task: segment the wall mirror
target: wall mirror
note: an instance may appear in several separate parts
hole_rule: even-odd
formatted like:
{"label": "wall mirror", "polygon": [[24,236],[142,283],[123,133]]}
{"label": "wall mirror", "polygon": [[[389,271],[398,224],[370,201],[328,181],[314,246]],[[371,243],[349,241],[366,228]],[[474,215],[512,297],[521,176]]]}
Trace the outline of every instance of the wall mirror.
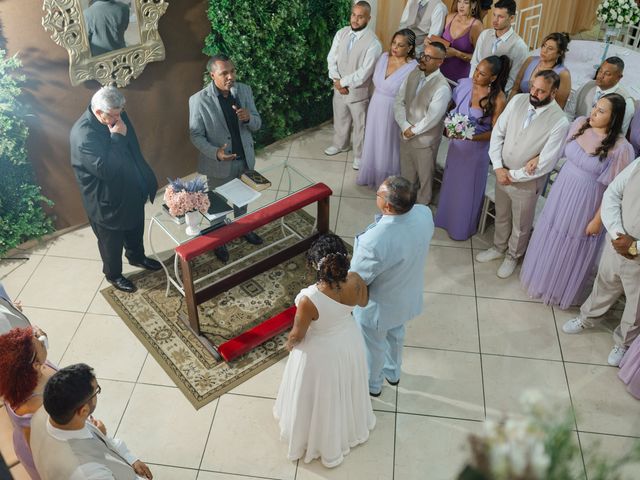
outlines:
{"label": "wall mirror", "polygon": [[51,35],[53,41],[67,50],[69,55],[69,70],[71,84],[75,86],[87,80],[95,79],[103,85],[115,85],[123,88],[133,79],[138,77],[149,62],[165,60],[165,49],[158,32],[158,21],[167,9],[168,3],[164,0],[44,0],[42,25]]}

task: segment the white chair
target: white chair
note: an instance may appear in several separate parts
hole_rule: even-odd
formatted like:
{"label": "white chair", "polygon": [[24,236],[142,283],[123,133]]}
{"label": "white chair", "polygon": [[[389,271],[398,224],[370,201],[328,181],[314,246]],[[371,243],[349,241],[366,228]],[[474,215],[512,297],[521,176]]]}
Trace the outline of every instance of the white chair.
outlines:
{"label": "white chair", "polygon": [[517,14],[515,30],[518,33],[528,46],[530,50],[535,50],[538,46],[543,3],[540,3],[520,10]]}
{"label": "white chair", "polygon": [[640,25],[629,25],[623,32],[622,37],[620,41],[616,41],[615,43],[629,49],[636,50],[640,50]]}

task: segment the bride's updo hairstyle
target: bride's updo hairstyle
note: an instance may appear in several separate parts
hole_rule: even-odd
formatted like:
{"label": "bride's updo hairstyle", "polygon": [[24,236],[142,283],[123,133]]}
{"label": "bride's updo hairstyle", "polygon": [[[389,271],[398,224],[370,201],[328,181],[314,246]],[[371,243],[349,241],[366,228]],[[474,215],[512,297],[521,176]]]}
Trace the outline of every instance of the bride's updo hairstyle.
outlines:
{"label": "bride's updo hairstyle", "polygon": [[335,286],[339,288],[341,282],[345,281],[347,276],[350,264],[349,255],[345,244],[341,238],[334,234],[323,234],[312,245],[307,254],[307,264],[316,271],[318,281],[324,281],[332,288]]}

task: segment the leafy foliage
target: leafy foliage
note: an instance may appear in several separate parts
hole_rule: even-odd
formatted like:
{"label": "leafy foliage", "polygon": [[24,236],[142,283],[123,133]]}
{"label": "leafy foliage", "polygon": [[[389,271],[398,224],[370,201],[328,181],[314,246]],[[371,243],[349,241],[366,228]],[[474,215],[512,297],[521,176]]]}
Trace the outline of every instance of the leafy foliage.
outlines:
{"label": "leafy foliage", "polygon": [[42,203],[53,204],[42,195],[40,187],[34,183],[33,171],[27,157],[26,144],[28,131],[24,118],[24,109],[18,99],[21,92],[20,84],[25,78],[15,72],[22,66],[17,56],[7,57],[5,51],[0,50],[0,249],[0,255],[12,248],[29,239],[39,237],[53,230],[51,222],[42,209]]}
{"label": "leafy foliage", "polygon": [[211,22],[212,32],[205,40],[204,53],[211,56],[222,52],[234,60],[238,74],[238,80],[251,86],[258,110],[263,120],[263,126],[257,137],[258,144],[264,145],[295,132],[318,124],[330,118],[332,86],[327,74],[326,58],[335,32],[347,23],[351,0],[266,0],[257,2],[253,0],[209,0],[208,17]]}

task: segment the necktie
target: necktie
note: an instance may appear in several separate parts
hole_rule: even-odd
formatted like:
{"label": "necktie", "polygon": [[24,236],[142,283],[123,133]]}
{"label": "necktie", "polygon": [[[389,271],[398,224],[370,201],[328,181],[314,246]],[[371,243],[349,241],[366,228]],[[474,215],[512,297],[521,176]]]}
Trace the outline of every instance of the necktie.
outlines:
{"label": "necktie", "polygon": [[492,48],[492,55],[495,55],[499,44],[501,42],[501,38],[497,38],[493,41]]}
{"label": "necktie", "polygon": [[356,40],[356,34],[353,32],[351,32],[348,47],[348,52],[350,53]]}
{"label": "necktie", "polygon": [[599,99],[603,96],[603,92],[600,90],[596,90],[595,97],[594,95],[594,100],[592,106],[593,107],[595,106]]}
{"label": "necktie", "polygon": [[535,109],[529,109],[527,115],[523,124],[523,129],[525,129],[528,127],[536,113]]}
{"label": "necktie", "polygon": [[416,90],[416,95],[418,94],[425,84],[426,82],[426,77],[424,76],[422,76],[419,81]]}
{"label": "necktie", "polygon": [[[103,443],[109,451],[125,463],[125,464],[130,465],[124,457],[108,443],[106,439],[102,437],[101,432],[99,433],[90,429],[89,430],[93,437],[97,439]],[[97,426],[96,429],[97,431]]]}
{"label": "necktie", "polygon": [[421,19],[427,6],[427,1],[423,2],[419,2],[418,4],[417,17],[419,19]]}

